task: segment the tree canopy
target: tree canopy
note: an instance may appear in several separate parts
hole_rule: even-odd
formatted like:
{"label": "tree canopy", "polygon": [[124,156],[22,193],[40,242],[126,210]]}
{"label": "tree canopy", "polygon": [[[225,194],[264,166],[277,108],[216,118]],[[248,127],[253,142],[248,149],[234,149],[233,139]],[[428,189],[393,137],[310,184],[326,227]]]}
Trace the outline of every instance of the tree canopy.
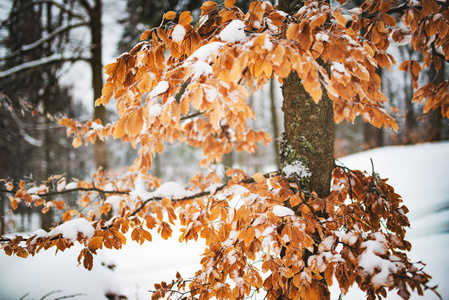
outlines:
{"label": "tree canopy", "polygon": [[[111,137],[130,143],[138,149],[138,156],[129,171],[120,178],[109,178],[100,170],[93,175],[93,180],[69,182],[65,177],[54,176],[40,186],[31,187],[22,181],[18,187],[5,181],[13,209],[22,201],[48,210],[54,208],[63,211],[64,223],[47,232],[40,231],[29,237],[2,238],[3,251],[23,257],[54,247],[62,251],[77,242],[85,245],[77,260],[88,269],[92,268],[93,257],[102,247],[120,249],[126,242],[125,232],[131,231],[131,239],[139,243],[152,242],[152,228],[165,239],[170,237],[177,219],[181,227],[180,242],[204,238],[207,244],[198,272],[187,281],[178,273],[172,282],[156,284],[152,299],[187,295],[200,299],[242,299],[256,291],[265,291],[268,299],[329,299],[329,287],[335,277],[343,295],[354,285],[366,292],[368,299],[384,296],[393,288],[403,299],[409,299],[411,291],[437,290],[429,284],[430,276],[408,259],[407,252],[412,248],[405,238],[408,210],[392,187],[373,170],[371,174],[350,170],[342,166],[332,166],[332,183],[323,181],[332,188],[324,194],[307,188],[314,175],[309,166],[313,157],[300,156],[292,145],[297,142],[305,153],[317,150],[304,136],[286,137],[281,148],[282,170],[247,175],[240,169],[227,169],[225,182],[213,169],[195,175],[187,185],[164,183],[151,175],[152,157],[164,151],[164,143],[178,141],[203,149],[202,167],[218,162],[232,150],[254,152],[258,142],[270,143],[270,137],[266,132],[248,127],[247,120],[256,117],[245,99],[275,77],[282,83],[293,73],[314,103],[332,100],[333,122],[352,121],[358,116],[377,127],[398,128],[395,121],[381,105],[387,100],[381,89],[380,67],[389,69],[396,61],[387,51],[391,43],[409,43],[424,56],[423,64],[412,60],[401,63],[400,69],[411,73],[417,90],[412,101],[425,102],[424,111],[440,107],[444,116],[449,117],[448,79],[437,85],[431,82],[418,87],[420,71],[432,65],[438,70],[449,57],[449,10],[446,2],[430,0],[414,1],[365,1],[361,6],[347,11],[323,1],[302,1],[282,2],[284,11],[266,1],[254,1],[246,13],[234,6],[235,0],[226,0],[223,5],[208,1],[202,4],[200,21],[193,25],[191,12],[165,12],[161,26],[149,29],[142,34],[140,43],[105,68],[108,78],[96,105],[115,105],[120,118],[106,125],[96,120],[83,123],[68,118],[59,120],[66,127],[75,147]],[[60,200],[45,201],[47,197],[70,192],[80,192],[79,209],[68,207]],[[110,220],[104,219],[112,207],[116,207]]]}

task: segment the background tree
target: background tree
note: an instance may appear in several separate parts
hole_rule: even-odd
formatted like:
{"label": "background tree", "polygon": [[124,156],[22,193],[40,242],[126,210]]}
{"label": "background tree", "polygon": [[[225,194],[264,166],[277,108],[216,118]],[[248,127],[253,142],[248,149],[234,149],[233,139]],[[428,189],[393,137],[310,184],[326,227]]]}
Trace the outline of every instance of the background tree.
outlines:
{"label": "background tree", "polygon": [[[107,105],[113,97],[120,119],[102,126],[90,121],[84,124],[70,119],[59,120],[74,137],[74,146],[111,136],[138,147],[138,156],[129,172],[119,179],[108,179],[100,172],[95,173],[92,181],[57,185],[54,190],[44,185],[30,191],[23,181],[17,191],[8,181],[5,190],[14,195],[9,198],[14,208],[21,201],[63,210],[65,223],[48,232],[40,232],[30,237],[2,238],[4,252],[23,257],[54,246],[61,251],[77,242],[85,245],[77,259],[88,269],[92,268],[94,254],[103,247],[119,249],[127,242],[124,233],[131,229],[131,239],[140,243],[153,240],[149,230],[155,228],[164,239],[171,237],[171,226],[178,218],[182,227],[180,241],[204,238],[207,244],[198,272],[186,282],[179,273],[172,282],[154,285],[153,299],[189,294],[196,298],[242,299],[254,291],[265,290],[268,299],[330,299],[329,288],[335,277],[343,295],[351,285],[357,285],[371,300],[385,295],[394,288],[403,299],[408,299],[411,291],[436,290],[428,284],[430,277],[406,257],[411,245],[405,239],[405,229],[409,224],[401,197],[373,169],[370,175],[335,165],[333,158],[333,122],[352,121],[358,116],[377,127],[398,128],[396,122],[380,105],[386,101],[377,69],[390,67],[394,58],[385,51],[390,47],[389,37],[397,27],[397,17],[410,32],[413,48],[424,56],[422,65],[415,61],[402,62],[401,69],[412,72],[415,84],[422,67],[433,64],[438,71],[449,56],[447,48],[449,7],[431,0],[398,3],[394,1],[365,1],[347,20],[339,10],[325,2],[280,2],[279,10],[268,2],[253,2],[245,14],[229,0],[222,5],[210,1],[202,4],[199,22],[193,26],[190,12],[165,12],[162,25],[143,32],[142,41],[105,68],[109,77],[96,104]],[[272,173],[247,175],[242,170],[228,169],[226,174],[230,179],[223,183],[214,171],[195,174],[187,187],[174,183],[162,183],[148,173],[153,157],[164,150],[163,142],[179,141],[203,149],[202,166],[216,162],[232,150],[254,152],[257,142],[269,143],[270,138],[266,132],[251,128],[246,120],[256,117],[246,98],[276,76],[283,85],[284,136],[280,153],[282,169]],[[449,114],[448,80],[427,83],[417,90],[413,101],[425,102],[424,111],[440,108],[446,118]],[[44,197],[69,192],[81,192],[79,205],[92,208],[85,216],[83,210],[65,209],[61,201],[43,202]],[[106,221],[100,217],[110,212],[112,203],[118,203],[118,212]],[[393,35],[394,42],[401,42],[406,34]],[[260,269],[253,264],[261,260]],[[260,273],[268,273],[264,281]]]}
{"label": "background tree", "polygon": [[[91,68],[93,96],[93,102],[100,97],[103,84],[102,43],[102,0],[84,0],[46,1],[30,0],[28,1],[14,1],[14,9],[7,20],[2,21],[1,27],[6,26],[19,16],[23,15],[27,10],[44,11],[50,19],[58,15],[58,21],[51,27],[46,27],[44,32],[39,26],[33,29],[39,33],[35,35],[30,35],[26,38],[31,39],[28,44],[21,44],[20,48],[15,49],[0,59],[1,61],[9,60],[9,67],[3,69],[0,73],[0,79],[6,80],[16,73],[31,69],[37,70],[47,65],[60,65],[65,62],[87,61]],[[95,165],[107,169],[108,163],[106,147],[102,140],[94,145],[94,157]],[[74,30],[81,27],[88,27],[90,32],[90,40],[87,46],[76,41],[70,43]],[[94,106],[94,120],[99,119],[103,124],[106,120],[106,111],[104,107]],[[51,53],[40,51],[43,45],[54,45],[59,43],[59,47],[53,48]],[[31,57],[26,55],[31,51],[38,54]],[[19,63],[14,58],[20,56],[23,61]],[[21,35],[28,35],[28,31],[23,31]]]}
{"label": "background tree", "polygon": [[[1,159],[3,167],[1,171],[1,176],[19,181],[26,174],[33,174],[32,180],[39,182],[44,181],[53,174],[63,172],[69,177],[82,175],[73,170],[82,170],[81,164],[71,163],[68,157],[73,151],[64,136],[63,128],[54,124],[54,115],[63,114],[74,117],[72,100],[67,88],[59,85],[59,79],[62,62],[55,62],[51,65],[45,64],[17,72],[12,73],[0,81],[2,126],[4,131],[1,137]],[[44,56],[51,57],[63,51],[67,37],[67,32],[62,32],[50,41],[43,36],[60,28],[67,22],[65,14],[59,10],[55,11],[51,3],[34,3],[28,0],[13,1],[9,20],[4,23],[9,35],[1,43],[9,51],[2,59],[2,69],[11,70],[15,67],[39,60]],[[41,223],[43,228],[48,229],[52,226],[52,212],[42,215]],[[22,207],[23,211],[31,218],[31,210]],[[29,230],[30,221],[23,224],[29,224],[21,230]],[[28,49],[21,55],[17,55],[23,48]],[[1,231],[5,230],[4,223]],[[43,41],[36,44],[35,41]],[[37,114],[34,118],[31,114]]]}

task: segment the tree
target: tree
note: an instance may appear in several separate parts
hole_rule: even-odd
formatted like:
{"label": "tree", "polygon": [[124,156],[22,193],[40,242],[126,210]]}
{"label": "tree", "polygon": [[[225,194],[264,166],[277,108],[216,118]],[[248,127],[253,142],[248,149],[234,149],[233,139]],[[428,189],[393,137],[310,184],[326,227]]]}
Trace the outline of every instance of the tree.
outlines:
{"label": "tree", "polygon": [[[423,65],[440,69],[449,56],[448,45],[449,11],[446,4],[430,0],[399,3],[395,1],[366,1],[348,17],[327,2],[280,1],[278,9],[268,2],[253,2],[246,14],[228,0],[222,6],[210,1],[203,3],[199,23],[193,26],[190,12],[165,12],[162,25],[145,31],[140,43],[105,68],[108,78],[96,105],[107,105],[113,97],[120,119],[105,125],[90,121],[84,124],[70,119],[59,120],[74,138],[75,146],[111,136],[139,147],[138,156],[130,170],[120,178],[106,178],[100,171],[94,174],[92,182],[79,181],[67,184],[61,179],[54,189],[44,185],[30,189],[23,181],[18,188],[6,182],[13,208],[21,201],[36,205],[63,210],[64,224],[29,237],[2,238],[4,252],[23,257],[54,246],[63,251],[77,241],[85,246],[77,259],[88,269],[92,268],[93,257],[101,247],[120,249],[126,242],[125,232],[131,231],[131,239],[140,243],[152,240],[151,228],[165,239],[170,238],[175,220],[179,219],[181,230],[180,242],[204,237],[207,246],[199,269],[193,278],[186,280],[178,273],[172,283],[155,284],[152,299],[189,295],[197,298],[242,299],[254,291],[265,290],[268,299],[330,299],[329,288],[335,277],[343,294],[354,284],[367,293],[368,299],[385,296],[388,290],[396,290],[402,298],[409,299],[410,291],[437,290],[429,285],[430,276],[406,257],[411,246],[404,236],[409,224],[401,197],[374,170],[369,174],[334,165],[333,156],[333,122],[352,121],[359,115],[374,126],[397,129],[397,124],[380,105],[387,100],[382,93],[378,68],[388,68],[395,60],[387,52],[390,35],[397,43],[409,35],[414,49],[424,55]],[[257,142],[270,143],[270,137],[263,131],[250,128],[245,121],[256,116],[244,99],[276,76],[283,84],[284,136],[280,146],[281,170],[265,174],[258,173],[248,176],[241,170],[228,168],[226,175],[230,178],[225,184],[213,170],[195,175],[187,186],[171,182],[163,184],[149,173],[153,156],[163,152],[163,141],[180,141],[203,149],[202,166],[218,161],[231,150],[255,152]],[[445,118],[449,115],[448,80],[437,84],[427,83],[414,94],[414,101],[426,101],[425,109],[440,109]],[[61,201],[45,202],[45,196],[80,191],[79,205],[92,208],[86,215],[72,208],[66,209]],[[416,80],[423,66],[413,60],[401,63],[401,69],[412,72]],[[108,221],[100,218],[111,210],[113,202],[119,207]],[[398,30],[398,19],[404,24]],[[252,265],[259,259],[261,266]]]}
{"label": "tree", "polygon": [[[0,178],[7,177],[17,181],[30,173],[37,182],[45,180],[57,172],[66,173],[67,176],[74,175],[68,168],[70,160],[65,159],[69,154],[67,141],[63,127],[49,124],[53,115],[64,114],[70,116],[75,116],[72,112],[73,105],[67,87],[60,86],[59,79],[62,63],[53,62],[53,64],[45,64],[10,74],[0,81],[0,107],[2,136],[0,138],[0,153],[2,168],[0,172]],[[3,63],[0,70],[7,70],[40,59],[44,56],[50,57],[57,53],[63,52],[66,46],[67,32],[61,32],[51,40],[43,37],[68,22],[66,13],[59,10],[55,10],[51,3],[35,3],[31,0],[15,0],[12,5],[8,20],[5,25],[9,35],[0,41],[8,53],[0,59]],[[52,225],[52,211],[41,216],[42,228],[49,229]],[[22,205],[21,210],[29,215],[33,210]],[[24,49],[23,55],[15,55]],[[32,109],[37,116],[32,117]]]}
{"label": "tree", "polygon": [[[64,41],[69,40],[70,34],[74,29],[81,27],[88,27],[90,32],[90,41],[87,48],[84,44],[80,47],[76,41],[72,44],[68,42],[64,43],[65,48],[60,47],[51,53],[44,52],[44,55],[23,61],[0,72],[0,79],[5,79],[17,73],[32,69],[38,69],[48,65],[61,64],[67,62],[87,61],[90,64],[92,77],[92,85],[94,101],[100,97],[103,84],[102,43],[102,0],[67,0],[62,2],[50,0],[43,1],[37,0],[29,0],[23,5],[19,5],[17,10],[12,11],[8,19],[1,23],[1,27],[6,26],[19,16],[25,12],[33,9],[42,11],[44,5],[48,14],[51,18],[52,11],[58,11],[59,18],[57,26],[49,28],[47,34],[43,35],[27,44],[23,45],[19,48],[5,56],[0,58],[0,60],[9,60],[19,57],[27,57],[27,53],[32,52],[40,48],[44,45],[51,45],[54,40]],[[101,140],[94,145],[94,158],[96,167],[102,167],[107,169],[108,165],[106,145]],[[98,119],[102,122],[106,122],[106,111],[104,106],[94,106],[94,120]],[[88,49],[87,54],[85,49]]]}

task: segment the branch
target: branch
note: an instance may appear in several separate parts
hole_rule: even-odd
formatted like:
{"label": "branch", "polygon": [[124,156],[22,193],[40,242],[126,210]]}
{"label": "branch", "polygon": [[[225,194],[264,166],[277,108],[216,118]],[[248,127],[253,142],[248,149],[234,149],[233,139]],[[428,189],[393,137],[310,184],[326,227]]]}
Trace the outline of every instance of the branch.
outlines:
{"label": "branch", "polygon": [[[90,188],[80,188],[68,189],[60,191],[51,191],[47,193],[30,193],[30,195],[36,195],[40,197],[47,197],[75,192],[83,191],[86,192],[90,192],[88,191],[109,194],[126,194],[126,195],[131,193],[131,191],[116,191],[104,190],[97,188],[94,187]],[[0,189],[0,192],[11,194],[15,194],[19,191],[18,190],[14,190]]]}
{"label": "branch", "polygon": [[62,54],[56,53],[53,55],[32,61],[21,64],[11,68],[4,71],[0,71],[0,79],[25,70],[58,62],[64,62],[87,61],[91,60],[87,58],[77,57],[63,57]]}
{"label": "branch", "polygon": [[78,27],[87,26],[89,25],[89,22],[81,22],[79,23],[69,24],[65,26],[62,26],[56,29],[52,32],[36,41],[30,44],[22,46],[21,48],[3,57],[0,57],[0,61],[10,59],[18,56],[21,55],[26,52],[34,49],[42,45],[47,42],[52,40],[52,39],[65,32]]}
{"label": "branch", "polygon": [[69,16],[80,19],[85,20],[86,16],[75,13],[72,9],[61,3],[57,2],[53,0],[36,0],[34,1],[26,4],[20,7],[20,9],[15,11],[11,11],[7,19],[0,23],[0,29],[7,25],[11,20],[12,16],[16,15],[28,7],[29,7],[40,4],[51,4],[58,8]]}
{"label": "branch", "polygon": [[87,0],[78,0],[79,3],[90,13],[92,9],[92,7],[88,2]]}
{"label": "branch", "polygon": [[[171,201],[176,202],[186,201],[191,200],[202,197],[213,194],[212,193],[212,191],[204,191],[199,193],[181,198],[175,199],[171,199]],[[153,201],[160,201],[165,197],[152,197],[148,199],[144,201],[143,201],[141,205],[131,213],[130,217],[135,216],[139,211],[143,209],[148,202]],[[250,183],[254,183],[256,181],[251,177],[244,179],[237,183],[235,184],[239,184],[243,183],[246,184]],[[230,184],[226,183],[221,186],[215,189],[214,188],[214,193],[222,190]],[[267,173],[263,176],[267,178],[271,176]]]}

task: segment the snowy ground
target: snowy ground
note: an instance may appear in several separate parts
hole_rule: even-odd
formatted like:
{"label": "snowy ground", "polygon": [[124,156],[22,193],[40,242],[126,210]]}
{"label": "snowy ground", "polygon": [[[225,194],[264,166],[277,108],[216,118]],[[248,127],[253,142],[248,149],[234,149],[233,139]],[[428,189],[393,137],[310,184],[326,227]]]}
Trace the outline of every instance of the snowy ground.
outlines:
{"label": "snowy ground", "polygon": [[[25,294],[30,293],[23,299],[39,299],[49,292],[59,291],[44,299],[56,299],[63,296],[78,295],[74,299],[104,299],[104,292],[114,292],[123,294],[132,299],[149,299],[150,295],[147,290],[153,288],[153,283],[172,279],[178,269],[185,279],[192,275],[199,263],[201,250],[205,246],[200,243],[179,244],[176,237],[165,241],[153,234],[153,242],[140,246],[130,241],[121,251],[104,251],[95,259],[93,271],[89,272],[77,266],[76,258],[80,248],[55,255],[52,251],[24,259],[0,254],[0,299],[18,299]],[[410,211],[409,216],[412,226],[407,236],[413,246],[410,256],[413,261],[422,261],[427,264],[426,270],[433,276],[432,284],[438,284],[440,293],[444,299],[449,299],[449,276],[446,272],[449,268],[449,259],[447,250],[449,246],[449,142],[409,146],[387,147],[356,154],[340,159],[346,166],[371,172],[370,157],[374,162],[375,168],[382,178],[389,177],[389,182],[403,198]],[[364,299],[363,295],[355,289],[342,299]],[[432,293],[426,293],[424,298],[413,294],[411,299],[438,299]],[[333,289],[332,299],[339,299],[339,290]],[[104,266],[115,263],[116,267],[113,272]],[[387,299],[400,299],[393,292]]]}

